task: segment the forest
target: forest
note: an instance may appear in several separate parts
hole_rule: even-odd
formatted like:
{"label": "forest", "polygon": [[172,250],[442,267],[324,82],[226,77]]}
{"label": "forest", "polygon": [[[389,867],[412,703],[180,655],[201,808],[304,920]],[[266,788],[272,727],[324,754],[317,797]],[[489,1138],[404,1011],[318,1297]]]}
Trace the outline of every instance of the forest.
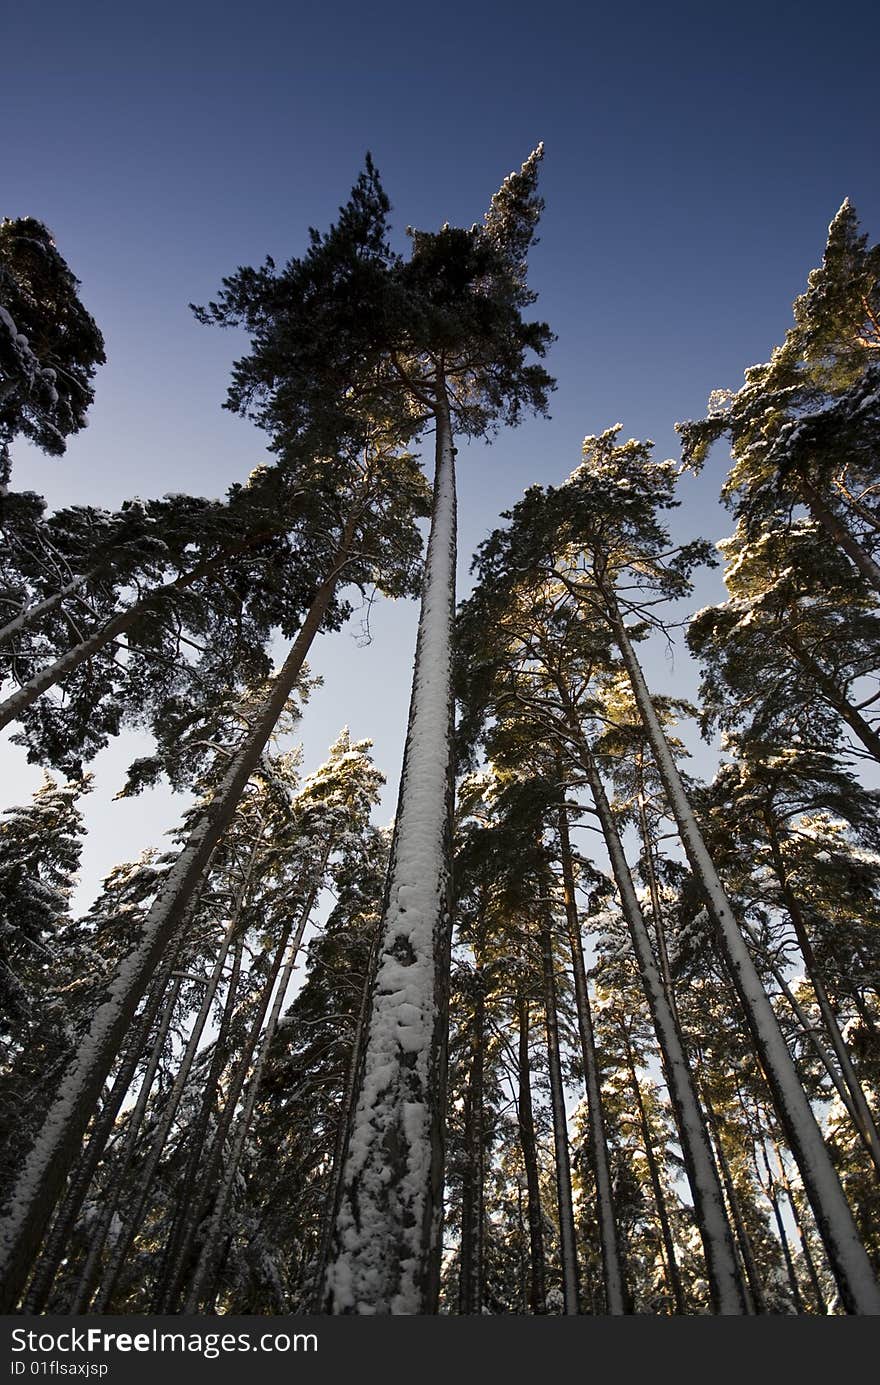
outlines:
{"label": "forest", "polygon": [[[456,596],[456,443],[505,433],[550,406],[552,326],[535,318],[527,265],[543,211],[540,144],[472,226],[410,231],[407,255],[391,249],[389,199],[370,156],[334,222],[281,268],[271,259],[232,271],[196,319],[247,334],[248,350],[233,363],[225,408],[249,420],[269,451],[220,498],[176,492],[108,508],[58,507],[14,483],[18,441],[58,458],[86,423],[107,351],[71,265],[39,219],[0,222],[0,724],[45,776],[31,802],[3,803],[0,818],[0,1303],[7,1314],[880,1315],[880,257],[848,201],[833,215],[824,251],[766,363],[745,363],[742,387],[712,393],[704,417],[678,423],[681,457],[667,461],[616,425],[588,434],[566,480],[531,484],[474,553],[468,594]],[[306,765],[296,736],[309,699],[322,695],[308,657],[365,598],[421,601],[395,821],[376,824],[385,767],[344,727],[317,768]],[[72,908],[96,755],[132,729],[144,740],[118,796],[131,798],[160,783],[190,797],[169,845],[116,865],[85,913]],[[725,460],[728,536],[719,545],[671,526],[684,486],[711,454]],[[682,639],[700,671],[699,702],[656,692],[641,645]],[[710,778],[689,771],[683,733],[695,722],[718,767]],[[694,611],[694,581],[709,566],[723,573],[726,600]]]}

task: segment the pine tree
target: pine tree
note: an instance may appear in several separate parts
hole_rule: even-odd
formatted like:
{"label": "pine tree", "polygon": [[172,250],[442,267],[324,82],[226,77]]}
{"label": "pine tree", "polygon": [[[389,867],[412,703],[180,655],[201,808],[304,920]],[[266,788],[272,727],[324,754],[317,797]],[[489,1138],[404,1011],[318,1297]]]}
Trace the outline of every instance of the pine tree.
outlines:
{"label": "pine tree", "polygon": [[91,383],[97,367],[105,362],[103,336],[76,296],[80,285],[61,256],[47,227],[31,217],[0,220],[0,486],[5,494],[11,468],[10,443],[20,434],[51,455],[63,455],[68,436],[83,429],[94,392]]}

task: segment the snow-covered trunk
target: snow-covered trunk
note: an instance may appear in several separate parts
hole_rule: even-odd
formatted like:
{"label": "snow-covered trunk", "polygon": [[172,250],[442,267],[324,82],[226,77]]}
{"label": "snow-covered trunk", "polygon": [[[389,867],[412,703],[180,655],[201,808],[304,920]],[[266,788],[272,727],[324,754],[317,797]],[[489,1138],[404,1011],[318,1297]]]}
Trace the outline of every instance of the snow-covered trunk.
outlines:
{"label": "snow-covered trunk", "polygon": [[[121,1268],[130,1246],[139,1229],[167,1138],[181,1101],[222,976],[227,956],[238,924],[236,917],[228,926],[168,1095],[154,1130],[146,1159],[138,1170],[137,1189],[122,1227],[115,1241],[102,1280],[101,1291],[95,1302],[94,1312],[105,1312],[112,1296]],[[80,1302],[72,1311],[87,1311],[88,1302]],[[251,855],[251,868],[257,849],[255,842]],[[240,905],[237,900],[236,915]]]}
{"label": "snow-covered trunk", "polygon": [[448,403],[441,381],[436,406],[436,459],[432,521],[428,545],[408,728],[376,972],[356,1107],[350,1130],[341,1201],[327,1278],[327,1303],[331,1313],[404,1314],[436,1312],[441,1237],[451,901],[452,699],[450,662],[455,593],[456,529],[454,454]]}
{"label": "snow-covered trunk", "polygon": [[[186,1313],[197,1313],[200,1301],[211,1283],[225,1226],[226,1213],[232,1193],[261,1085],[262,1075],[301,948],[303,937],[323,882],[324,870],[332,847],[329,840],[321,870],[302,911],[280,975],[267,1021],[259,1042],[259,1049],[252,1067],[245,1100],[238,1118],[230,1152],[226,1160],[199,1259],[184,1309]],[[206,1311],[211,1311],[211,1304],[206,1304]]]}
{"label": "snow-covered trunk", "polygon": [[755,1257],[751,1238],[746,1227],[741,1205],[724,1145],[718,1120],[708,1092],[703,1084],[701,1095],[706,1113],[736,1237],[736,1241],[743,1267],[751,1301],[749,1305],[750,1311],[755,1314],[764,1314],[768,1311],[762,1282]]}
{"label": "snow-covered trunk", "polygon": [[655,958],[649,935],[614,818],[592,754],[583,743],[580,756],[593,799],[624,913],[662,1058],[665,1078],[680,1138],[682,1152],[704,1250],[714,1311],[725,1316],[745,1313],[744,1297],[721,1187],[695,1085],[679,1027],[671,1007]]}
{"label": "snow-covered trunk", "polygon": [[840,1094],[854,1122],[856,1129],[874,1164],[876,1170],[880,1175],[880,1135],[842,1034],[816,959],[799,902],[790,883],[775,824],[770,813],[764,812],[764,819],[770,845],[773,866],[819,1008],[850,1099]]}
{"label": "snow-covered trunk", "polygon": [[540,900],[541,913],[540,934],[545,1025],[550,1093],[554,1136],[554,1151],[560,1236],[564,1308],[565,1315],[576,1315],[580,1312],[579,1299],[579,1281],[571,1179],[570,1155],[560,1051],[557,1005],[557,991],[552,931],[552,915],[549,898]]}
{"label": "snow-covered trunk", "polygon": [[665,1195],[660,1176],[653,1140],[638,1078],[630,1036],[625,1024],[620,1024],[632,1091],[635,1098],[640,1130],[663,1244],[667,1278],[675,1314],[682,1315],[686,1313],[683,1289]]}
{"label": "snow-covered trunk", "polygon": [[622,1315],[627,1313],[625,1284],[620,1256],[598,1063],[576,897],[567,809],[562,804],[558,817],[563,893],[575,988],[575,995],[589,1117],[589,1141],[596,1182],[598,1223],[602,1258],[606,1310],[609,1315]]}
{"label": "snow-covered trunk", "polygon": [[839,685],[804,646],[795,629],[792,625],[781,633],[781,639],[820,690],[824,699],[850,728],[875,760],[880,761],[880,735],[861,713],[846,697]]}
{"label": "snow-covered trunk", "polygon": [[182,979],[179,975],[175,980],[167,997],[159,1026],[134,1108],[129,1117],[124,1141],[112,1168],[112,1182],[102,1201],[99,1215],[91,1232],[87,1256],[66,1311],[71,1314],[80,1314],[87,1311],[107,1237],[114,1219],[124,1183],[133,1160],[145,1113],[181,989]]}
{"label": "snow-covered trunk", "polygon": [[518,1036],[518,1126],[526,1183],[529,1242],[529,1276],[528,1301],[533,1315],[546,1314],[546,1272],[543,1235],[543,1220],[530,1074],[529,1041],[529,1008],[524,976],[520,981],[517,998]]}
{"label": "snow-covered trunk", "polygon": [[701,834],[612,591],[604,591],[611,625],[679,832],[683,847],[716,928],[730,974],[740,999],[761,1065],[773,1094],[775,1109],[801,1174],[847,1313],[880,1314],[880,1291],[819,1126],[799,1078],[772,1007],[755,968],[747,946]]}
{"label": "snow-covered trunk", "polygon": [[474,974],[474,997],[471,1030],[470,1064],[464,1116],[461,1218],[459,1266],[459,1314],[464,1315],[479,1315],[482,1311],[483,1280],[484,1160],[485,1139],[483,1110],[484,1060],[486,1038],[484,976],[478,964]]}
{"label": "snow-covered trunk", "polygon": [[195,1199],[196,1180],[204,1151],[209,1123],[218,1084],[228,1057],[229,1034],[238,998],[244,940],[239,936],[236,943],[219,1029],[213,1045],[210,1065],[196,1116],[187,1133],[188,1154],[178,1193],[177,1204],[154,1287],[151,1311],[157,1314],[168,1313],[176,1303],[178,1279],[183,1262],[180,1252],[190,1210]]}
{"label": "snow-covered trunk", "polygon": [[160,960],[183,926],[190,899],[219,839],[232,820],[236,806],[295,685],[308,652],[332,600],[353,534],[353,524],[348,525],[334,570],[318,588],[308,615],[246,738],[230,762],[214,796],[196,824],[142,926],[141,941],[123,961],[51,1105],[42,1128],[28,1156],[8,1200],[8,1211],[0,1227],[0,1311],[9,1311],[17,1303],[35,1253],[65,1179],[79,1151],[82,1138],[131,1021]]}
{"label": "snow-covered trunk", "polygon": [[[67,678],[83,664],[106,648],[127,631],[146,613],[161,605],[162,601],[207,575],[222,568],[233,554],[229,551],[224,551],[161,587],[148,593],[143,598],[110,619],[101,627],[36,674],[0,704],[0,729],[15,720],[45,692]],[[245,544],[233,552],[243,551]]]}
{"label": "snow-covered trunk", "polygon": [[86,1147],[74,1170],[46,1240],[26,1294],[22,1301],[23,1311],[34,1314],[44,1311],[56,1275],[67,1252],[67,1246],[94,1175],[113,1131],[117,1116],[134,1078],[139,1063],[145,1051],[178,955],[171,949],[149,992],[142,1011],[138,1017],[123,1060],[93,1125]]}
{"label": "snow-covered trunk", "polygon": [[285,959],[293,925],[287,923],[273,952],[267,976],[259,992],[257,1007],[231,1075],[223,1093],[223,1107],[204,1161],[199,1170],[198,1185],[184,1209],[184,1217],[175,1258],[168,1271],[169,1297],[174,1297],[184,1284],[191,1264],[193,1274],[197,1273],[199,1261],[194,1252],[198,1232],[209,1205],[218,1192],[217,1186],[222,1167],[224,1149],[245,1083],[253,1065],[256,1051],[279,975]]}
{"label": "snow-covered trunk", "polygon": [[335,1141],[330,1193],[327,1199],[320,1246],[314,1270],[311,1294],[311,1311],[317,1315],[322,1311],[324,1299],[324,1283],[341,1196],[347,1138],[348,1122],[354,1111],[357,1083],[366,1035],[373,975],[375,971],[378,937],[374,936],[369,953],[344,1089],[340,1103],[340,1114]]}
{"label": "snow-covered trunk", "polygon": [[41,601],[21,610],[18,615],[0,629],[0,646],[31,627],[44,617],[59,607],[65,600],[97,575],[100,569],[94,569],[89,572],[76,577],[50,596]]}
{"label": "snow-covered trunk", "polygon": [[807,475],[798,472],[798,483],[803,498],[812,516],[850,559],[864,578],[876,591],[880,592],[880,567],[867,551],[856,539],[827,503],[819,490]]}

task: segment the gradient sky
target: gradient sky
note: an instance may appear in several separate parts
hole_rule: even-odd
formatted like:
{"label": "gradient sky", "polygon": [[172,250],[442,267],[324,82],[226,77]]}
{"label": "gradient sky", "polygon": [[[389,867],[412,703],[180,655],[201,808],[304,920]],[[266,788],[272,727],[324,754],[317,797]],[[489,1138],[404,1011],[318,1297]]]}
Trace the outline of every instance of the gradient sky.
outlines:
{"label": "gradient sky", "polygon": [[[701,415],[710,389],[739,384],[744,367],[767,356],[790,322],[791,303],[821,256],[828,222],[848,195],[873,239],[880,237],[879,122],[872,59],[880,34],[880,13],[875,3],[661,4],[461,3],[254,3],[47,4],[9,7],[3,25],[0,215],[34,215],[49,224],[108,343],[89,425],[59,461],[18,446],[12,484],[44,493],[52,504],[105,503],[177,490],[217,496],[262,458],[265,440],[252,426],[221,410],[229,369],[243,339],[195,324],[186,305],[207,300],[236,265],[301,254],[308,226],[327,227],[371,150],[391,199],[396,242],[405,248],[404,227],[478,221],[501,180],[543,138],[545,211],[531,272],[540,314],[559,336],[547,364],[559,381],[550,418],[460,450],[460,580],[464,589],[472,550],[530,482],[558,483],[578,464],[581,438],[620,421],[624,436],[651,437],[660,456],[677,455],[675,420]],[[417,612],[409,603],[373,608],[371,646],[358,648],[357,629],[321,642],[311,666],[326,677],[303,721],[307,768],[317,765],[342,724],[375,740],[375,759],[390,779],[382,820],[390,815],[401,754]],[[87,902],[108,867],[159,841],[178,813],[165,793],[111,807],[125,764],[142,748],[126,737],[98,760],[80,902]],[[683,482],[676,532],[722,538],[731,526],[715,502],[727,459],[720,449],[701,477]],[[19,752],[4,747],[3,806],[22,800],[41,779]],[[662,690],[694,692],[694,674],[685,655],[650,657],[652,683]],[[702,581],[693,605],[718,599],[719,581]]]}

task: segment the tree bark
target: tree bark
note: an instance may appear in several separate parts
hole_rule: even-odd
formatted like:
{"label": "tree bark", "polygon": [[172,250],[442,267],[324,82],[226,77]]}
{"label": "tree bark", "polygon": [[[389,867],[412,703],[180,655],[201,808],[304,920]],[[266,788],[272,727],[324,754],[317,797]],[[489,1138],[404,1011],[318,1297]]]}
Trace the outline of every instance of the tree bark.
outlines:
{"label": "tree bark", "polygon": [[327,1278],[327,1309],[333,1313],[413,1314],[437,1312],[441,1242],[451,907],[452,725],[451,648],[455,595],[455,492],[454,453],[447,396],[441,379],[437,391],[434,502],[425,571],[408,730],[370,1017],[358,1089],[359,1095],[348,1140],[343,1190]]}

